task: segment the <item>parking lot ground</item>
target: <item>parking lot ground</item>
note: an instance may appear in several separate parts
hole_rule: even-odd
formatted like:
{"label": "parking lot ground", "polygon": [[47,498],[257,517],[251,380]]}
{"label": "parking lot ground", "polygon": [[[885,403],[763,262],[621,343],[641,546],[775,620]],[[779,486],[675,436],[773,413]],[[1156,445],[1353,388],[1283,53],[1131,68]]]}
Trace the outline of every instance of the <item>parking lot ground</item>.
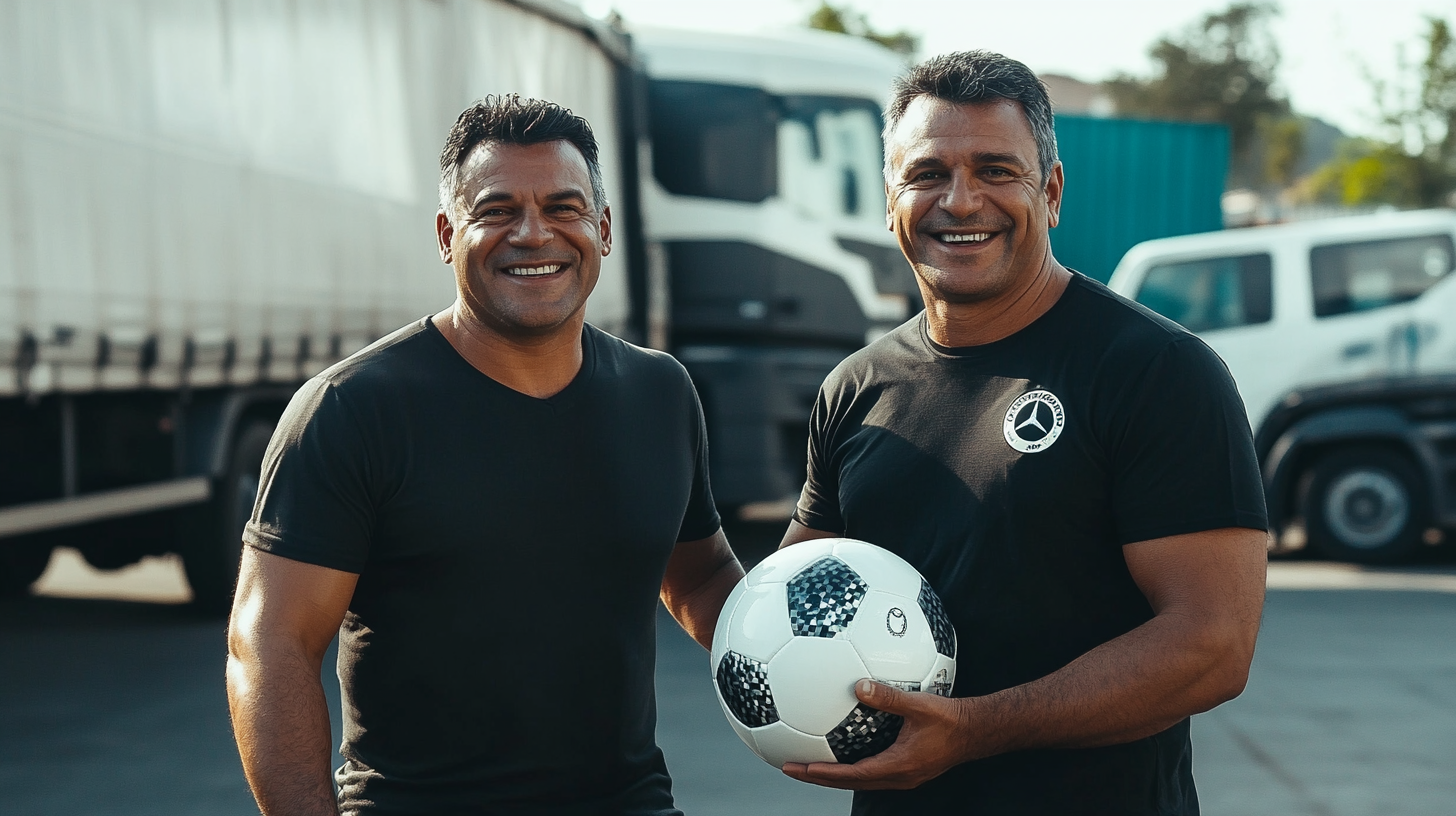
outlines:
{"label": "parking lot ground", "polygon": [[[1272,563],[1265,621],[1248,689],[1240,698],[1194,720],[1195,770],[1205,815],[1222,816],[1448,816],[1456,810],[1456,600],[1456,565],[1445,563],[1377,570],[1303,561]],[[254,813],[229,732],[222,675],[225,650],[223,622],[195,617],[178,603],[186,591],[174,560],[157,559],[119,573],[101,574],[62,556],[40,586],[50,595],[0,602],[0,812],[22,816],[217,816]],[[659,738],[673,773],[678,802],[690,816],[847,814],[849,795],[796,783],[751,755],[728,727],[713,697],[706,654],[664,614],[659,618]]]}

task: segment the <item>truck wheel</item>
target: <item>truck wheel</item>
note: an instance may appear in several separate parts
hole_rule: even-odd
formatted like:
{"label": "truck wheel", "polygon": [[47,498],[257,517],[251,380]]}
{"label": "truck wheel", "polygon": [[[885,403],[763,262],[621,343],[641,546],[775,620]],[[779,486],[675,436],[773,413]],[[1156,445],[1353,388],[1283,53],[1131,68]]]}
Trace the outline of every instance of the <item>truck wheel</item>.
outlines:
{"label": "truck wheel", "polygon": [[1420,536],[1428,517],[1423,479],[1407,457],[1383,447],[1363,446],[1335,451],[1316,463],[1304,497],[1303,510],[1313,549],[1333,560],[1370,564],[1391,564],[1410,558],[1420,547]]}
{"label": "truck wheel", "polygon": [[182,548],[184,569],[193,593],[193,607],[207,614],[225,614],[230,610],[240,563],[243,529],[250,516],[259,486],[262,460],[273,431],[272,423],[254,422],[245,426],[235,440],[225,476],[219,480],[217,494],[200,511]]}
{"label": "truck wheel", "polygon": [[0,539],[0,598],[17,596],[25,593],[29,588],[44,572],[49,563],[52,547],[11,540]]}

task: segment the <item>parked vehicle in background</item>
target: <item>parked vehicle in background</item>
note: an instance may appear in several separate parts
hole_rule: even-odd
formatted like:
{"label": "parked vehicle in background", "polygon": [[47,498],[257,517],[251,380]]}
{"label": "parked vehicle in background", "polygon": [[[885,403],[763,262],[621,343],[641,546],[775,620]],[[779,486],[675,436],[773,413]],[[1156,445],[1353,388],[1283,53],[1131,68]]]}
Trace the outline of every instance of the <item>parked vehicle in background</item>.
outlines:
{"label": "parked vehicle in background", "polygon": [[841,358],[918,309],[912,276],[884,226],[878,111],[899,64],[889,52],[851,38],[812,32],[782,40],[648,31],[639,51],[629,36],[558,0],[406,0],[389,4],[157,3],[0,1],[0,272],[0,594],[22,591],[40,575],[54,546],[75,546],[97,568],[121,567],[149,554],[179,552],[199,606],[226,608],[266,445],[278,415],[300,382],[377,338],[450,303],[454,281],[437,259],[433,231],[440,144],[459,110],[485,94],[515,92],[559,101],[591,121],[599,141],[617,237],[588,307],[588,321],[616,335],[677,353],[701,387],[709,420],[716,493],[727,508],[784,498],[802,482],[808,408],[821,379]]}
{"label": "parked vehicle in background", "polygon": [[714,496],[728,509],[795,498],[804,481],[810,407],[824,378],[845,356],[907,319],[922,307],[914,277],[885,222],[881,113],[893,78],[904,66],[891,52],[860,39],[811,31],[766,37],[646,29],[633,35],[646,69],[651,167],[641,180],[649,272],[668,294],[664,345],[686,365],[698,389],[708,421]]}
{"label": "parked vehicle in background", "polygon": [[1384,564],[1409,558],[1424,544],[1438,544],[1456,525],[1456,273],[1456,211],[1441,210],[1348,217],[1169,238],[1141,243],[1125,255],[1109,286],[1198,333],[1227,363],[1245,400],[1263,471],[1272,524],[1287,543],[1298,543],[1301,533],[1318,553],[1339,560]]}

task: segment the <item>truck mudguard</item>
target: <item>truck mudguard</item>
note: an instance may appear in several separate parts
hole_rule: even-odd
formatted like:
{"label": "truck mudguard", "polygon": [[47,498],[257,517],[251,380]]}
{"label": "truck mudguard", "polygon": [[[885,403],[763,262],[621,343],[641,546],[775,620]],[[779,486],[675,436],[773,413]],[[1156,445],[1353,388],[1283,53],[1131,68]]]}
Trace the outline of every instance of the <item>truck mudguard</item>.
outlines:
{"label": "truck mudguard", "polygon": [[1412,422],[1396,406],[1360,405],[1330,408],[1300,419],[1282,433],[1263,456],[1262,467],[1270,523],[1277,528],[1287,520],[1289,492],[1292,482],[1304,465],[1301,454],[1311,447],[1346,441],[1383,441],[1392,442],[1411,452],[1424,473],[1432,491],[1438,488],[1439,480],[1431,477],[1436,469],[1436,459]]}

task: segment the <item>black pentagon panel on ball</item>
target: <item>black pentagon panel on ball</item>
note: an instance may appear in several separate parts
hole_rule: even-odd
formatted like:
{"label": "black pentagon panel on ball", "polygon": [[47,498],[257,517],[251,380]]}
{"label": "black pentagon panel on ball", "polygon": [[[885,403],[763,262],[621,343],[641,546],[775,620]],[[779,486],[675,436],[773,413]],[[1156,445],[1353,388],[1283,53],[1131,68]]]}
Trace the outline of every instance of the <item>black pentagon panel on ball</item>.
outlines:
{"label": "black pentagon panel on ball", "polygon": [[736,719],[746,727],[753,728],[777,722],[779,717],[768,681],[765,664],[729,650],[721,659],[716,672],[716,679],[723,701]]}
{"label": "black pentagon panel on ball", "polygon": [[881,752],[893,744],[903,724],[902,716],[874,709],[860,703],[844,720],[824,737],[837,760],[843,764],[849,764]]}
{"label": "black pentagon panel on ball", "polygon": [[795,636],[832,638],[847,628],[853,619],[866,593],[867,583],[845,563],[837,558],[826,556],[811,564],[788,581],[786,586],[787,592],[789,621]]}
{"label": "black pentagon panel on ball", "polygon": [[931,629],[937,652],[953,659],[956,655],[956,637],[954,629],[939,597],[923,578],[918,598],[919,605]]}

